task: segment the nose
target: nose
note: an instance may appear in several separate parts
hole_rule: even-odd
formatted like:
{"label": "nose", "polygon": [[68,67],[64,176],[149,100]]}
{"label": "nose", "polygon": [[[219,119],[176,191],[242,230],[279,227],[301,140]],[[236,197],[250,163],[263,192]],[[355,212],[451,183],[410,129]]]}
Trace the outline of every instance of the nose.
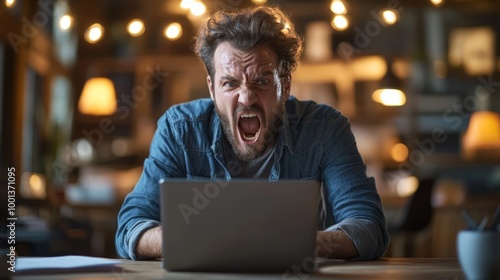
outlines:
{"label": "nose", "polygon": [[256,102],[257,98],[256,94],[251,85],[245,84],[244,83],[241,87],[238,98],[238,102],[242,104],[243,105],[247,106],[251,105]]}

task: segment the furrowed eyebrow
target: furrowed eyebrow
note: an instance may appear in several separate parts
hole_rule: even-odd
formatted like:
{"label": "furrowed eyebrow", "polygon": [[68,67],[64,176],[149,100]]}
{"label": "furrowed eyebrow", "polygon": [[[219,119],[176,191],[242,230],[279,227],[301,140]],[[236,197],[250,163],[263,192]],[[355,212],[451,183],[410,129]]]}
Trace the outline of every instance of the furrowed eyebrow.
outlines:
{"label": "furrowed eyebrow", "polygon": [[259,80],[266,77],[273,76],[274,76],[273,72],[271,71],[268,71],[261,73],[255,76],[254,80]]}
{"label": "furrowed eyebrow", "polygon": [[221,77],[221,80],[230,81],[234,82],[238,81],[237,79],[231,76],[225,76]]}
{"label": "furrowed eyebrow", "polygon": [[268,76],[272,76],[274,75],[273,71],[266,71],[257,75],[257,78],[260,78]]}

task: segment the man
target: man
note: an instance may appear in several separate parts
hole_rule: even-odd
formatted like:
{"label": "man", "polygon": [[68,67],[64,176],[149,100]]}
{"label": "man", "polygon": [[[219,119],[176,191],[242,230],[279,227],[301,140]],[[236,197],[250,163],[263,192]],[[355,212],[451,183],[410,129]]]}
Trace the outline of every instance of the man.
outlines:
{"label": "man", "polygon": [[302,102],[290,96],[291,76],[296,67],[302,51],[302,40],[287,24],[288,20],[278,8],[266,7],[246,8],[237,13],[217,13],[207,20],[198,33],[196,44],[196,52],[203,62],[208,73],[207,82],[211,99],[203,99],[173,106],[160,118],[141,177],[134,189],[126,198],[119,214],[116,247],[120,256],[133,259],[157,258],[162,256],[160,217],[159,210],[159,179],[171,177],[192,179],[199,178],[265,178],[269,180],[290,179],[313,179],[321,181],[323,185],[324,230],[318,232],[316,253],[320,257],[347,259],[374,259],[382,256],[388,244],[388,237],[381,202],[372,178],[366,178],[366,168],[359,154],[347,119],[331,107],[310,102]]}

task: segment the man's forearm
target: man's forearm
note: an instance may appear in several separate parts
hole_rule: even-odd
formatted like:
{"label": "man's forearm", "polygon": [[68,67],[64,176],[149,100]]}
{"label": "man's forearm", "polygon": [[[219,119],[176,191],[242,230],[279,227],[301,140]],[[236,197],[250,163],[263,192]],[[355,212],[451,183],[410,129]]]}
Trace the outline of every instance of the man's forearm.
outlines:
{"label": "man's forearm", "polygon": [[[352,241],[343,231],[337,230],[333,231],[319,231],[317,234],[315,256],[325,258],[346,259],[351,259],[357,257],[358,253]],[[137,255],[143,258],[162,258],[162,234],[161,227],[155,227],[144,232],[137,245],[136,250]]]}
{"label": "man's forearm", "polygon": [[136,254],[142,258],[153,259],[162,257],[162,232],[161,227],[154,227],[144,232],[139,241],[136,247]]}
{"label": "man's forearm", "polygon": [[316,248],[315,253],[316,257],[328,258],[341,259],[351,259],[356,257],[359,255],[357,249],[352,241],[343,231],[339,230],[332,231],[318,231],[317,235],[316,244]]}

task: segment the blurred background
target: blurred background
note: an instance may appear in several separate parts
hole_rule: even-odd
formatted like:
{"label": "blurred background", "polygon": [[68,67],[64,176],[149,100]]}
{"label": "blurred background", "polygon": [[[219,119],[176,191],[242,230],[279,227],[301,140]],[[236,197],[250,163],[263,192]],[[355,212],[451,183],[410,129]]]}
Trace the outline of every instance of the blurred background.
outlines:
{"label": "blurred background", "polygon": [[16,184],[16,247],[19,255],[43,256],[69,254],[115,257],[114,239],[117,212],[125,196],[134,186],[140,175],[158,119],[167,108],[178,103],[209,96],[204,68],[192,52],[193,38],[202,18],[219,9],[236,9],[255,5],[274,4],[281,6],[304,39],[305,49],[300,65],[293,76],[292,94],[301,99],[310,99],[333,106],[349,117],[358,146],[368,168],[367,173],[375,178],[386,211],[391,237],[391,246],[385,256],[456,257],[456,233],[466,226],[461,214],[466,210],[478,224],[486,216],[491,216],[500,203],[500,23],[500,1],[496,0],[317,0],[267,0],[120,0],[1,0],[0,5],[0,87],[1,223],[5,224],[8,207],[7,183],[14,180]]}

